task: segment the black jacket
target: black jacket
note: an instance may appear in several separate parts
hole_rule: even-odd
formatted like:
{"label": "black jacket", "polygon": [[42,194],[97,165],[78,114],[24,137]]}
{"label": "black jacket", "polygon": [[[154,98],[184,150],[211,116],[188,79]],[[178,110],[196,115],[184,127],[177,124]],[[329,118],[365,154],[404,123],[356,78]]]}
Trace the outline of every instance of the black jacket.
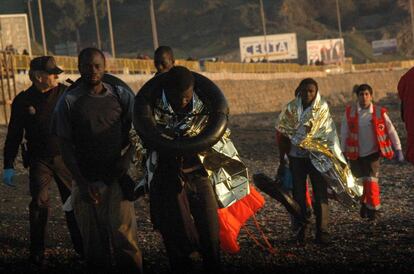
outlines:
{"label": "black jacket", "polygon": [[66,89],[65,85],[61,84],[45,93],[41,93],[33,85],[28,89],[18,94],[13,101],[11,115],[6,139],[4,149],[4,168],[13,168],[15,159],[20,145],[24,137],[27,141],[28,151],[31,158],[36,159],[50,158],[60,154],[60,151],[57,137],[51,134],[50,129],[51,118],[56,105],[61,96]]}

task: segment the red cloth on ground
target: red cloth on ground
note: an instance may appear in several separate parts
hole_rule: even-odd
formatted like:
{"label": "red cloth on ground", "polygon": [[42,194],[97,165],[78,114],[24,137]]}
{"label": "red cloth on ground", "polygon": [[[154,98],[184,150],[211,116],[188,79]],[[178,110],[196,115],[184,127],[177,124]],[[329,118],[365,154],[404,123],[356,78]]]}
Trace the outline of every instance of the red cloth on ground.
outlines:
{"label": "red cloth on ground", "polygon": [[247,195],[240,200],[228,207],[224,208],[218,209],[218,214],[220,230],[220,244],[222,249],[227,252],[232,253],[237,253],[240,249],[237,240],[240,230],[247,220],[251,217],[264,205],[265,201],[263,196],[258,192],[255,189],[251,184],[250,187],[250,194]]}
{"label": "red cloth on ground", "polygon": [[407,132],[407,144],[406,159],[410,162],[414,164],[414,67],[402,76],[398,84],[398,92],[400,99],[403,103],[404,110],[403,115]]}

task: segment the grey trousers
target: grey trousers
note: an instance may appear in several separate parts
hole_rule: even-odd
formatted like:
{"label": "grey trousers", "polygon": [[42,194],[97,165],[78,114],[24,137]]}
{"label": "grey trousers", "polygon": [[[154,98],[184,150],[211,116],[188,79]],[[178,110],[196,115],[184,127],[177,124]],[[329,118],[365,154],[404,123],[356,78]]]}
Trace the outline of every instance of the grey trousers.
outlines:
{"label": "grey trousers", "polygon": [[137,226],[133,202],[123,199],[123,195],[119,183],[115,182],[109,186],[100,182],[99,189],[102,200],[98,205],[94,205],[81,199],[78,186],[73,187],[72,195],[75,214],[82,236],[85,255],[88,266],[91,271],[97,271],[110,272],[112,264],[112,257],[114,257],[117,271],[121,273],[142,273],[142,255],[137,243]]}

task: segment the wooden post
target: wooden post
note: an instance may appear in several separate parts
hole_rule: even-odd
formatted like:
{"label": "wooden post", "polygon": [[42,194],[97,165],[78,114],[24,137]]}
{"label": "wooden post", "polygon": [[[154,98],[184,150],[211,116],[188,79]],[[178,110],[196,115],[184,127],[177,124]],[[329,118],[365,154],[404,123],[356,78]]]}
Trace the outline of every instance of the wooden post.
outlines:
{"label": "wooden post", "polygon": [[97,43],[98,49],[102,50],[101,39],[100,35],[100,31],[99,20],[96,5],[96,0],[93,0],[93,10],[95,21],[96,29],[97,39]]}
{"label": "wooden post", "polygon": [[269,62],[268,55],[267,35],[266,26],[266,21],[263,4],[262,0],[259,0],[260,4],[260,8],[262,24],[264,39],[264,47],[266,59],[266,62]]}
{"label": "wooden post", "polygon": [[41,0],[38,0],[38,7],[40,22],[42,38],[43,50],[44,55],[46,56],[47,54],[47,46],[46,42],[45,33],[43,17],[42,5]]}
{"label": "wooden post", "polygon": [[15,70],[15,66],[14,63],[15,59],[13,54],[10,54],[9,57],[11,66],[10,64],[10,66],[11,76],[13,85],[14,97],[12,98],[15,98],[17,96],[16,83],[15,75],[17,74]]}
{"label": "wooden post", "polygon": [[112,53],[112,57],[115,58],[116,58],[115,51],[114,37],[113,33],[112,22],[112,17],[110,4],[110,0],[106,0],[107,5],[108,19],[109,30],[111,46]]}
{"label": "wooden post", "polygon": [[154,50],[158,48],[159,47],[158,38],[156,22],[155,13],[154,7],[153,0],[150,0],[150,10],[151,26],[152,30],[153,42]]}
{"label": "wooden post", "polygon": [[3,52],[4,63],[6,78],[7,87],[8,91],[9,99],[10,101],[12,98],[11,88],[10,85],[10,79],[9,68],[7,60],[7,53],[5,52]]}
{"label": "wooden post", "polygon": [[3,106],[4,114],[5,124],[8,125],[7,108],[6,109],[7,104],[5,92],[4,87],[3,78],[4,80],[3,73],[3,66],[4,60],[2,60],[2,53],[0,56],[0,78],[1,84],[0,84],[2,95],[3,102]]}

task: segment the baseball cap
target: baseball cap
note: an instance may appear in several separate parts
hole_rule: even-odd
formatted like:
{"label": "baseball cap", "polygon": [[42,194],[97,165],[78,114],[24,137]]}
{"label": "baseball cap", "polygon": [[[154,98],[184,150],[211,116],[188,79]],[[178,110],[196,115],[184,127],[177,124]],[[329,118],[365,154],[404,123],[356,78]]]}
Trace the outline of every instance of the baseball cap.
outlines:
{"label": "baseball cap", "polygon": [[53,56],[40,56],[42,57],[37,57],[31,60],[30,65],[30,70],[35,70],[44,71],[50,74],[59,74],[63,72],[63,70],[56,65],[56,62]]}

